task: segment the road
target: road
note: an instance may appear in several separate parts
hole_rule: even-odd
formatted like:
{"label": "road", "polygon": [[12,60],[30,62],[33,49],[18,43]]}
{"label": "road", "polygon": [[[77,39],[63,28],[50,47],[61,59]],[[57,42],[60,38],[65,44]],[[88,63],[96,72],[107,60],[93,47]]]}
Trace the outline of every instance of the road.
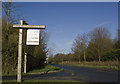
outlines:
{"label": "road", "polygon": [[[47,80],[51,79],[55,80],[53,79],[62,80],[74,80],[88,82],[118,82],[118,72],[116,71],[108,71],[106,72],[100,71],[96,69],[90,68],[81,67],[73,66],[61,65],[53,64],[49,64],[51,65],[59,67],[65,70],[65,71],[55,73],[43,74],[27,75],[22,76],[23,81],[24,80],[31,79],[42,79]],[[18,78],[15,76],[3,76],[3,78],[1,79],[6,80],[14,80]]]}
{"label": "road", "polygon": [[108,71],[104,72],[106,71],[101,71],[97,69],[91,68],[82,67],[72,66],[63,65],[51,64],[51,65],[59,67],[67,71],[71,71],[71,73],[75,74],[73,75],[77,77],[77,79],[88,82],[118,82],[118,71]]}

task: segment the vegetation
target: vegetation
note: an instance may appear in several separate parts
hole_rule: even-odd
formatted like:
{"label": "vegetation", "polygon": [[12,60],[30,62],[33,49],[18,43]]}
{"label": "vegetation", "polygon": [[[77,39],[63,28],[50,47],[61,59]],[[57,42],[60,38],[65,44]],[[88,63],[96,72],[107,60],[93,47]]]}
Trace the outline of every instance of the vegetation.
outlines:
{"label": "vegetation", "polygon": [[108,52],[107,52],[104,54],[103,55],[101,60],[106,61],[106,60],[111,61],[109,60],[114,61],[116,60],[117,62],[120,55],[120,49],[114,49],[116,50],[112,50]]}
{"label": "vegetation", "polygon": [[[57,67],[50,65],[45,65],[45,67],[43,68],[39,67],[35,67],[34,69],[29,70],[29,72],[25,73],[22,72],[22,75],[26,75],[39,74],[44,74],[58,72],[63,71],[63,69],[61,69],[58,67]],[[9,74],[3,74],[3,76],[14,76],[18,74],[16,73],[10,73],[12,74],[7,75]]]}
{"label": "vegetation", "polygon": [[[120,41],[119,41],[115,39],[111,39],[110,33],[106,28],[100,27],[101,28],[96,28],[90,32],[86,34],[87,33],[80,34],[76,37],[72,47],[72,49],[71,47],[72,53],[66,54],[57,53],[57,54],[53,56],[53,54],[51,53],[47,61],[49,63],[70,63],[74,62],[75,63],[84,63],[95,61],[100,63],[103,62],[114,61],[118,62],[120,54]],[[11,74],[15,74],[17,71],[17,64],[18,54],[17,56],[18,50],[18,30],[12,28],[12,26],[14,23],[18,23],[19,19],[17,12],[16,13],[17,8],[15,5],[15,3],[9,2],[3,2],[2,5],[4,12],[2,20],[2,72],[4,75]],[[48,34],[45,32],[41,31],[40,38],[40,42],[39,46],[26,46],[25,41],[26,37],[26,31],[28,30],[23,30],[23,51],[22,58],[24,58],[24,53],[27,53],[28,58],[27,59],[27,71],[28,71],[35,68],[36,67],[44,68],[45,63],[47,55],[48,50],[47,48]],[[22,71],[23,69],[24,65],[22,64]],[[24,59],[21,60],[24,61]],[[23,63],[25,62],[21,62]]]}
{"label": "vegetation", "polygon": [[27,74],[34,74],[47,73],[53,72],[62,71],[64,69],[59,69],[61,68],[53,66],[49,65],[46,65],[45,68],[38,67],[28,72]]}
{"label": "vegetation", "polygon": [[84,63],[80,62],[82,63],[74,62],[64,63],[64,62],[60,64],[64,65],[75,66],[85,67],[98,69],[102,71],[114,70],[118,71],[119,70],[118,63],[119,62],[114,61],[116,62],[111,61],[103,62],[102,61],[100,62],[92,61],[94,62],[86,62]]}
{"label": "vegetation", "polygon": [[81,81],[69,80],[26,80],[23,82],[79,82]]}
{"label": "vegetation", "polygon": [[[17,10],[16,12],[17,8],[15,5],[15,3],[9,2],[3,2],[2,5],[4,11],[2,12],[4,12],[2,20],[2,74],[5,75],[12,74],[16,74],[17,72],[17,65],[18,61],[17,63],[18,55],[18,34],[19,30],[15,29],[13,29],[12,25],[16,23],[20,24],[18,22],[20,18],[19,16],[18,18]],[[43,67],[44,67],[44,62],[46,61],[47,49],[47,44],[48,36],[46,32],[41,31],[40,38],[40,45],[38,46],[26,46],[25,42],[26,40],[26,30],[23,30],[23,42],[22,49],[23,47],[22,54],[23,52],[22,57],[22,70],[23,72],[24,63],[23,65],[24,61],[24,53],[27,53],[27,58],[28,56],[27,61],[28,59],[27,67],[27,71],[29,71],[29,70],[34,68],[38,66]]]}
{"label": "vegetation", "polygon": [[[111,39],[111,37],[110,32],[106,29],[108,28],[104,28],[102,27],[100,28],[96,28],[92,31],[87,34],[83,33],[84,34],[78,34],[77,38],[76,36],[74,43],[73,41],[73,45],[71,49],[72,49],[72,53],[66,54],[64,54],[58,53],[53,56],[51,56],[48,60],[48,62],[53,63],[59,63],[66,64],[64,63],[72,65],[71,63],[73,63],[73,65],[77,65],[81,66],[86,65],[87,67],[86,63],[88,64],[90,63],[92,67],[95,66],[92,62],[94,62],[98,64],[99,65],[95,65],[97,66],[103,64],[104,68],[105,67],[108,66],[107,68],[113,69],[113,66],[116,71],[117,68],[116,67],[118,66],[118,62],[120,54],[120,49],[119,45],[120,47],[119,41],[115,39]],[[106,63],[112,64],[113,65],[104,65]],[[115,64],[114,66],[113,64],[114,62]]]}
{"label": "vegetation", "polygon": [[[35,82],[43,82],[41,83],[46,82],[53,83],[54,84],[55,82],[59,83],[57,82],[63,82],[61,83],[66,82],[72,83],[76,82],[80,82],[80,84],[90,84],[88,83],[83,82],[72,80],[27,80],[23,81],[24,83],[27,82],[32,82],[30,83]],[[12,82],[18,82],[15,80],[3,80],[3,83]]]}
{"label": "vegetation", "polygon": [[18,40],[18,30],[11,29],[13,28],[10,26],[9,30],[6,30],[6,25],[7,23],[5,18],[3,18],[3,22],[2,20],[3,24],[2,29],[2,67],[3,71],[2,69],[3,74],[7,74],[14,73],[16,71],[17,67],[17,54],[18,44],[17,46]]}
{"label": "vegetation", "polygon": [[[87,39],[88,39],[87,36],[84,32],[83,35],[78,34],[77,38],[75,39],[75,42],[73,42],[73,47],[72,47],[72,50],[74,52],[74,55],[78,56],[76,60],[78,59],[79,60],[79,64],[81,60],[80,61],[81,57],[82,56],[81,53],[83,54],[83,60],[84,60],[84,62],[86,61],[86,47],[87,47]],[[79,58],[79,59],[78,58]]]}

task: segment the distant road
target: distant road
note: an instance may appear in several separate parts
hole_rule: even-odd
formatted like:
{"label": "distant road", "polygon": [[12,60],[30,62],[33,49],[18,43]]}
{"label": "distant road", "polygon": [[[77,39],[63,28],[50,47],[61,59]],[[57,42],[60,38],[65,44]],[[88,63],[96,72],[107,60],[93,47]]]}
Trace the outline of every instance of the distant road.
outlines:
{"label": "distant road", "polygon": [[74,74],[77,79],[80,80],[88,82],[118,82],[118,71],[110,71],[104,72],[97,69],[91,68],[82,67],[72,66],[63,65],[53,64],[49,64],[51,65],[59,67],[65,70],[70,71]]}

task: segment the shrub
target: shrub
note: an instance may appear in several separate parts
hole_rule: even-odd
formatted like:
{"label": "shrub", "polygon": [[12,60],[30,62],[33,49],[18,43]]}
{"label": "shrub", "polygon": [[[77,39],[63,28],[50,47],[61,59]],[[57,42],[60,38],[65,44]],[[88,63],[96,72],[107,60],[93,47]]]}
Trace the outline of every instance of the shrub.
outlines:
{"label": "shrub", "polygon": [[120,53],[120,49],[114,49],[116,50],[112,50],[108,52],[107,52],[104,54],[103,55],[101,58],[102,61],[111,61],[109,60],[114,61],[118,59],[119,59]]}

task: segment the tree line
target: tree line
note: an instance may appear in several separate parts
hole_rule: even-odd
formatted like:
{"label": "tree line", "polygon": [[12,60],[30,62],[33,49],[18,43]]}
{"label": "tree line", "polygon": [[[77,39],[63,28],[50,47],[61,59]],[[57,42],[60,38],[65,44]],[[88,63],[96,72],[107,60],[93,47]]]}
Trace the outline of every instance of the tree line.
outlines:
{"label": "tree line", "polygon": [[112,39],[111,36],[111,35],[108,29],[103,27],[99,27],[94,29],[88,33],[86,33],[78,34],[74,41],[71,49],[72,51],[71,53],[67,54],[58,53],[53,56],[54,55],[50,55],[48,59],[48,62],[51,63],[69,62],[83,62],[83,63],[87,61],[100,61],[98,62],[103,61],[117,61],[119,60],[120,50],[120,41],[116,38]]}

